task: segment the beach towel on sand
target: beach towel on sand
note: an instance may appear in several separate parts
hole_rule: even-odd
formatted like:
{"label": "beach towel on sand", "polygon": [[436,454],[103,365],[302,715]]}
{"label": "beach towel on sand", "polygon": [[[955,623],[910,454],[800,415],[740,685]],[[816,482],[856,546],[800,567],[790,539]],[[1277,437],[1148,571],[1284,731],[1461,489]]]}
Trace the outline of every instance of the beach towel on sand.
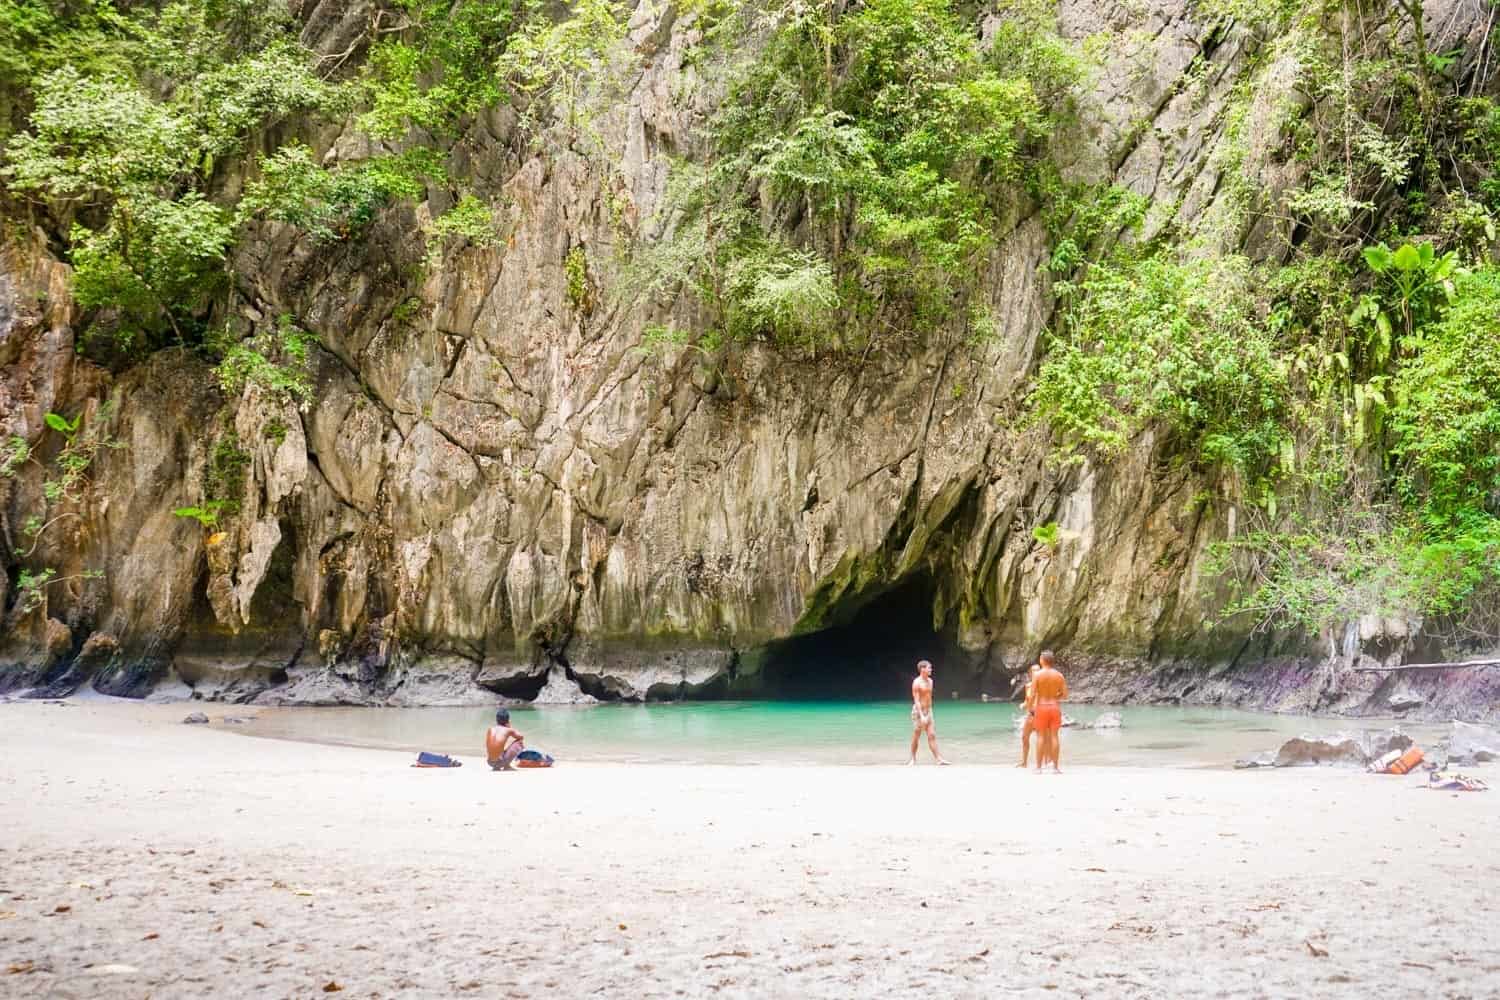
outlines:
{"label": "beach towel on sand", "polygon": [[1435,771],[1430,774],[1428,788],[1435,790],[1468,791],[1488,790],[1488,784],[1482,780],[1451,771]]}
{"label": "beach towel on sand", "polygon": [[417,761],[410,766],[423,768],[442,767],[458,767],[462,766],[461,762],[447,755],[427,752],[419,752]]}

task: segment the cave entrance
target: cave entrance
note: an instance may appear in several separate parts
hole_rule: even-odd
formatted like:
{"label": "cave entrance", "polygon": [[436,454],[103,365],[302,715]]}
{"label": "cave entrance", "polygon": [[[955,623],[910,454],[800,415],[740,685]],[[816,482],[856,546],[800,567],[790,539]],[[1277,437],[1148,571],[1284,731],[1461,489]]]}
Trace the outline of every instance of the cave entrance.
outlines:
{"label": "cave entrance", "polygon": [[926,658],[934,663],[935,692],[946,698],[951,690],[964,690],[959,678],[966,677],[953,640],[934,629],[932,622],[935,588],[930,577],[920,576],[906,580],[860,607],[847,622],[813,633],[784,640],[769,646],[761,673],[760,697],[790,700],[908,700],[917,660]]}

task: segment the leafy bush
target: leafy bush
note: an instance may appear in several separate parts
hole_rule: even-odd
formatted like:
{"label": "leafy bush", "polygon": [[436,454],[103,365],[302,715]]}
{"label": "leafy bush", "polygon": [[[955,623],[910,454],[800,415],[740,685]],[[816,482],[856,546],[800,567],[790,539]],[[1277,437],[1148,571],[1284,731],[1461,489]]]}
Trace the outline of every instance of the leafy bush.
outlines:
{"label": "leafy bush", "polygon": [[249,384],[277,399],[295,403],[304,411],[311,405],[314,389],[309,368],[309,350],[317,339],[294,325],[290,316],[281,315],[274,328],[262,331],[245,340],[233,341],[226,330],[210,345],[222,357],[214,370],[225,393],[237,396]]}
{"label": "leafy bush", "polygon": [[311,72],[308,55],[296,45],[285,3],[252,3],[247,0],[208,0],[202,3],[130,6],[6,4],[0,18],[31,35],[46,29],[75,44],[65,59],[48,49],[26,59],[0,57],[3,71],[21,75],[30,108],[26,130],[9,139],[0,173],[10,190],[56,211],[59,219],[80,218],[65,235],[80,305],[109,310],[125,345],[148,346],[168,327],[180,338],[222,280],[225,255],[232,239],[232,212],[208,199],[215,160],[240,149],[249,134],[295,112],[343,107],[341,92]]}
{"label": "leafy bush", "polygon": [[260,161],[260,176],[248,183],[238,210],[241,219],[260,217],[297,226],[320,242],[335,242],[349,238],[363,229],[385,203],[396,198],[415,198],[425,194],[425,179],[442,176],[442,167],[431,150],[415,149],[407,153],[324,169],[308,146],[291,142]]}
{"label": "leafy bush", "polygon": [[1189,441],[1201,463],[1255,472],[1279,452],[1288,393],[1287,367],[1278,356],[1274,337],[1256,314],[1253,273],[1247,260],[1228,257],[1179,262],[1164,252],[1093,265],[1079,284],[1060,286],[1066,305],[1061,333],[1053,337],[1030,398],[1038,413],[1052,424],[1068,454],[1084,448],[1108,458],[1122,453],[1134,437],[1151,424],[1164,424]]}
{"label": "leafy bush", "polygon": [[445,244],[451,240],[460,240],[479,248],[494,248],[501,244],[500,234],[496,228],[490,207],[471,194],[465,194],[446,212],[431,221],[427,227],[427,249],[426,260],[430,267],[440,259]]}
{"label": "leafy bush", "polygon": [[376,139],[400,139],[416,128],[438,136],[455,133],[460,117],[499,103],[503,96],[493,67],[515,30],[521,6],[509,0],[395,0],[377,13],[377,27],[383,36],[371,49],[361,80],[370,106],[360,117],[361,128]]}
{"label": "leafy bush", "polygon": [[940,0],[875,0],[850,9],[828,2],[774,8],[725,22],[724,35],[769,26],[766,49],[741,70],[710,127],[714,153],[705,171],[679,168],[687,177],[671,203],[679,218],[671,247],[647,249],[636,264],[655,271],[637,284],[663,295],[682,287],[709,305],[720,327],[736,340],[755,338],[810,346],[855,344],[875,329],[903,329],[923,334],[967,313],[977,276],[1008,206],[1014,205],[1081,65],[1056,43],[1051,8],[1039,3],[1004,4],[1005,21],[988,51],[956,5]]}
{"label": "leafy bush", "polygon": [[1484,516],[1500,513],[1500,270],[1487,268],[1455,278],[1451,304],[1440,321],[1419,326],[1409,345],[1409,357],[1400,366],[1395,377],[1391,423],[1396,438],[1390,450],[1403,461],[1402,493],[1423,513],[1430,527],[1439,530],[1470,527]]}

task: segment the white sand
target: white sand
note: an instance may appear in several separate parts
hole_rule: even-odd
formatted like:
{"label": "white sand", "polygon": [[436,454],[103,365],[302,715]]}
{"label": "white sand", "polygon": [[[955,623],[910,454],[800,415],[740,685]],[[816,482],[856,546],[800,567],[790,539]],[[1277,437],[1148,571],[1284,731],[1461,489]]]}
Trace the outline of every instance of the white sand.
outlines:
{"label": "white sand", "polygon": [[411,770],[407,754],[246,739],[216,721],[236,710],[209,706],[214,726],[181,726],[189,706],[0,705],[0,996],[33,997],[319,996],[331,981],[347,996],[892,996],[1380,996],[1475,997],[1500,995],[1500,943],[1490,910],[1500,885],[1500,792],[1456,795],[1419,790],[1423,777],[1384,778],[1331,770],[1259,773],[1080,768],[1058,777],[997,768],[562,766],[550,772],[490,773],[476,754],[462,770]]}

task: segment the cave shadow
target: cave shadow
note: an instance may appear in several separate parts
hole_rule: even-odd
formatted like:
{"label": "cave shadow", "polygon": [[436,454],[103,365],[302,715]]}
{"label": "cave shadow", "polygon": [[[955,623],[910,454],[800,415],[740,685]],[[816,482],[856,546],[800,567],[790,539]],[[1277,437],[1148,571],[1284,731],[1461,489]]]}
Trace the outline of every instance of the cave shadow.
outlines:
{"label": "cave shadow", "polygon": [[845,622],[820,631],[780,641],[768,646],[755,697],[783,700],[908,700],[918,661],[926,658],[934,663],[935,695],[947,699],[954,690],[967,695],[974,679],[962,667],[953,637],[932,627],[935,588],[930,577],[918,575],[865,603]]}

